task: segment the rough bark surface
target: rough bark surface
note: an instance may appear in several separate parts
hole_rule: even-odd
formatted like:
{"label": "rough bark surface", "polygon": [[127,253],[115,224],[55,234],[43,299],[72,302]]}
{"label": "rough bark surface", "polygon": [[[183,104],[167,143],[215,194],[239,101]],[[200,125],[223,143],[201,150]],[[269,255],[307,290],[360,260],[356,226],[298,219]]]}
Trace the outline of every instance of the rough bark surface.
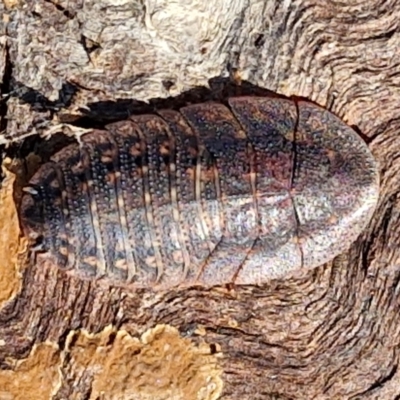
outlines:
{"label": "rough bark surface", "polygon": [[[13,173],[4,168],[0,202],[0,399],[360,399],[400,399],[399,343],[400,267],[400,32],[400,1],[391,0],[320,1],[224,0],[218,2],[173,0],[4,0],[0,5],[0,140],[9,159],[3,161]],[[55,269],[42,270],[25,262],[26,242],[20,237],[16,207],[25,176],[39,162],[31,152],[49,145],[43,139],[60,133],[75,134],[162,104],[210,96],[206,88],[210,79],[229,75],[286,95],[303,96],[325,106],[362,133],[379,163],[382,187],[379,204],[371,223],[350,250],[330,263],[287,280],[273,281],[262,287],[248,287],[178,290],[155,294],[150,291],[129,292],[68,278]],[[212,81],[214,92],[221,89],[218,79]],[[190,90],[188,97],[175,97]]]}

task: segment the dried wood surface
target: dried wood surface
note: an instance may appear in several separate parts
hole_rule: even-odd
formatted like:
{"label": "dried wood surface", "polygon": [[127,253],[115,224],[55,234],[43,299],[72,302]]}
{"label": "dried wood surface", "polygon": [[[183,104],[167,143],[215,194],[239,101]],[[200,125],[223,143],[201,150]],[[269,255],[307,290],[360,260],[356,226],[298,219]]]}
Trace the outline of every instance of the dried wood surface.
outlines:
{"label": "dried wood surface", "polygon": [[145,101],[174,97],[196,87],[207,86],[209,79],[232,74],[256,85],[287,95],[303,96],[325,106],[362,132],[380,165],[382,188],[378,207],[372,222],[350,250],[328,265],[259,287],[178,290],[158,295],[145,291],[130,293],[114,288],[105,289],[64,276],[56,271],[23,266],[24,241],[20,237],[14,199],[18,197],[18,183],[13,191],[14,176],[5,170],[0,199],[0,399],[273,399],[400,399],[399,345],[400,260],[400,1],[391,0],[322,1],[318,0],[224,0],[213,2],[198,0],[4,0],[0,5],[0,140],[16,166],[24,138],[32,145],[44,145],[37,137],[49,137],[58,132],[72,134],[146,109]]}

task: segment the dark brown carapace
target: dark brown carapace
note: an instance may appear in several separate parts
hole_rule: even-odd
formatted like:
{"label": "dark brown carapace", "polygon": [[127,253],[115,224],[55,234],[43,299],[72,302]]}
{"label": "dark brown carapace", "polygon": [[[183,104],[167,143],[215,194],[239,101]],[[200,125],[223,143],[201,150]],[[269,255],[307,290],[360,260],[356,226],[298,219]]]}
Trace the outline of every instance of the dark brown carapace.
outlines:
{"label": "dark brown carapace", "polygon": [[377,203],[379,188],[377,166],[367,146],[354,131],[331,113],[309,102],[269,97],[240,97],[229,99],[228,106],[218,103],[204,103],[185,107],[178,111],[161,111],[156,115],[142,115],[109,125],[104,131],[95,130],[80,137],[78,141],[55,154],[32,178],[21,205],[21,220],[24,231],[31,241],[41,243],[41,250],[36,254],[35,262],[48,262],[83,279],[107,279],[111,284],[162,289],[185,285],[260,284],[274,278],[284,277],[301,268],[312,268],[327,262],[349,247],[369,221]]}

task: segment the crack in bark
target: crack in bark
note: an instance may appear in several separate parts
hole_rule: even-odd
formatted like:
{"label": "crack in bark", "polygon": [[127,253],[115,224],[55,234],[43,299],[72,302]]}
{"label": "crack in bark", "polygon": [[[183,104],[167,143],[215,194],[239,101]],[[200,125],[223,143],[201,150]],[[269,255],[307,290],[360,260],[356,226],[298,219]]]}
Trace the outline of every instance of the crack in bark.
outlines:
{"label": "crack in bark", "polygon": [[4,134],[7,130],[7,118],[8,106],[7,99],[10,95],[11,85],[11,81],[13,74],[13,66],[11,62],[10,55],[10,51],[8,43],[6,43],[5,48],[5,66],[3,75],[1,79],[0,88],[0,134]]}

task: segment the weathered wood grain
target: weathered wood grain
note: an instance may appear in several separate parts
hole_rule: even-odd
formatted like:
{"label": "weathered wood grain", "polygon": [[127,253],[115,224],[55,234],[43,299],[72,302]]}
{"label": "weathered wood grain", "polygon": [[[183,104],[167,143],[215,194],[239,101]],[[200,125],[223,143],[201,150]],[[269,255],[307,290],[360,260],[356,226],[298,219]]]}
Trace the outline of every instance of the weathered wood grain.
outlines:
{"label": "weathered wood grain", "polygon": [[[400,396],[399,354],[400,188],[400,2],[395,0],[341,1],[298,0],[294,1],[225,0],[217,2],[170,0],[30,1],[2,0],[0,34],[0,88],[6,101],[1,107],[2,143],[10,144],[5,153],[14,158],[14,168],[21,172],[37,162],[31,156],[24,165],[20,161],[30,149],[47,144],[34,135],[47,137],[62,131],[71,134],[144,110],[146,101],[175,96],[197,86],[206,86],[210,78],[231,75],[285,95],[303,96],[325,106],[361,131],[380,164],[382,190],[379,204],[372,222],[351,249],[331,263],[288,280],[273,281],[261,287],[177,290],[155,295],[149,291],[130,292],[64,277],[58,270],[21,266],[10,278],[10,288],[19,279],[21,290],[11,290],[0,311],[0,398],[105,399],[165,399],[165,385],[171,384],[176,390],[168,395],[180,399],[192,392],[181,381],[165,375],[157,395],[149,391],[145,379],[136,390],[139,375],[133,367],[112,369],[113,361],[127,355],[150,354],[147,366],[154,373],[161,371],[164,337],[160,332],[160,341],[139,339],[163,330],[156,325],[166,324],[176,328],[185,341],[177,341],[174,361],[181,354],[206,354],[197,371],[209,370],[209,380],[192,373],[203,399],[394,399]],[[4,278],[11,267],[9,250],[1,245],[0,275]],[[0,222],[0,232],[15,232],[15,218],[10,214]],[[87,361],[94,352],[110,354],[110,358],[99,356],[94,364]],[[98,380],[106,376],[115,384],[106,386]],[[40,394],[40,379],[51,381]],[[3,209],[11,204],[3,195],[0,200]],[[205,92],[200,90],[190,93],[192,98]],[[17,378],[25,385],[13,385]],[[21,140],[30,137],[22,147]],[[19,180],[15,190],[18,199]]]}

